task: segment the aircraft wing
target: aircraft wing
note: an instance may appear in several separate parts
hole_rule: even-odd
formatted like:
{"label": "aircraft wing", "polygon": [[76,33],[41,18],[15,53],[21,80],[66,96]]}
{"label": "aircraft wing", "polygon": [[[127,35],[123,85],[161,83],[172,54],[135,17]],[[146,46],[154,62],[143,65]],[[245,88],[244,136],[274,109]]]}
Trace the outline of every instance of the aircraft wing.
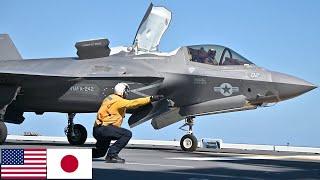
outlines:
{"label": "aircraft wing", "polygon": [[171,20],[171,12],[164,7],[159,7],[155,6],[151,3],[145,15],[140,24],[134,40],[133,45],[139,51],[148,52],[153,51],[157,51],[162,36],[168,27]]}

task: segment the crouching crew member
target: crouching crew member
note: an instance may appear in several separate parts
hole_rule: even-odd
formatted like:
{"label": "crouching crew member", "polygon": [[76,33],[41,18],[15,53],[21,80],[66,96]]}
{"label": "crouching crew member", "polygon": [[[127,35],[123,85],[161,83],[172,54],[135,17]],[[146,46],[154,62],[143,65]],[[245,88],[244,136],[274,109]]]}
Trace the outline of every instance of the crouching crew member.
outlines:
{"label": "crouching crew member", "polygon": [[[126,99],[130,90],[128,84],[124,83],[118,83],[114,89],[114,93],[105,98],[97,114],[97,118],[95,121],[93,129],[93,137],[97,140],[95,149],[93,149],[93,158],[103,157],[107,152],[106,162],[111,163],[123,163],[126,161],[118,156],[119,152],[125,147],[132,136],[132,132],[129,130],[121,127],[121,125],[127,109],[132,109],[137,108],[141,106],[149,104],[150,102],[157,101],[163,98],[162,94],[149,97],[139,98],[131,100]],[[111,140],[116,140],[116,142],[109,148]]]}

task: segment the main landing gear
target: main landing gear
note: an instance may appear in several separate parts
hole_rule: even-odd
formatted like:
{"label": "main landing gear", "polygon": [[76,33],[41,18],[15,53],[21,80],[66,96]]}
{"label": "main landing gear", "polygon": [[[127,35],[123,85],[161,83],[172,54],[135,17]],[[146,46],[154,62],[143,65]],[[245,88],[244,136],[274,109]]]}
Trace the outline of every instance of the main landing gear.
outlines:
{"label": "main landing gear", "polygon": [[65,129],[65,133],[67,137],[68,141],[71,145],[83,145],[85,142],[87,138],[87,133],[86,129],[83,125],[79,124],[74,124],[74,122],[73,121],[76,114],[77,113],[68,113],[68,124],[66,128]]}
{"label": "main landing gear", "polygon": [[[185,120],[185,124],[178,129],[180,129],[188,132],[187,133],[187,134],[182,137],[180,141],[180,146],[182,150],[192,152],[196,150],[198,145],[198,143],[197,138],[193,135],[192,128],[193,124],[194,126],[194,117],[187,117]],[[184,129],[182,128],[186,126],[190,127],[188,128],[190,129]]]}
{"label": "main landing gear", "polygon": [[[0,145],[4,143],[7,137],[8,133],[6,125],[4,122],[4,117],[6,113],[7,108],[12,102],[16,100],[16,98],[19,93],[21,89],[21,87],[16,87],[15,92],[15,93],[11,95],[9,100],[11,100],[6,104],[1,106],[0,109]],[[6,98],[8,98],[7,96]]]}
{"label": "main landing gear", "polygon": [[7,137],[7,128],[4,122],[0,120],[0,145],[4,143]]}

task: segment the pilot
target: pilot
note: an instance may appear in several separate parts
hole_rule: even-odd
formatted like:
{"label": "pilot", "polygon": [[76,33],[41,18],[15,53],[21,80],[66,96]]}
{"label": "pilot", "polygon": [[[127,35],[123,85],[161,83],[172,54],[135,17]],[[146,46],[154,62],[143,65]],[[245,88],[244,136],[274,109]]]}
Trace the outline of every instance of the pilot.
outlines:
{"label": "pilot", "polygon": [[198,62],[203,63],[205,63],[205,59],[208,58],[208,53],[205,51],[204,47],[201,47],[199,51]]}
{"label": "pilot", "polygon": [[[123,163],[126,161],[119,157],[118,153],[125,147],[132,136],[132,132],[129,130],[121,127],[121,125],[127,109],[133,109],[145,105],[149,104],[150,102],[157,101],[163,98],[163,95],[158,95],[141,98],[130,100],[126,99],[130,90],[128,84],[124,83],[118,83],[114,89],[114,93],[105,98],[97,114],[97,118],[94,123],[93,132],[93,137],[97,140],[96,144],[96,148],[93,149],[93,158],[97,158],[102,157],[107,153],[106,160],[107,163]],[[111,140],[117,140],[111,147],[110,145]]]}
{"label": "pilot", "polygon": [[208,56],[205,60],[204,63],[208,64],[217,65],[218,65],[218,63],[216,59],[215,58],[216,54],[216,50],[212,49],[209,49],[208,52]]}

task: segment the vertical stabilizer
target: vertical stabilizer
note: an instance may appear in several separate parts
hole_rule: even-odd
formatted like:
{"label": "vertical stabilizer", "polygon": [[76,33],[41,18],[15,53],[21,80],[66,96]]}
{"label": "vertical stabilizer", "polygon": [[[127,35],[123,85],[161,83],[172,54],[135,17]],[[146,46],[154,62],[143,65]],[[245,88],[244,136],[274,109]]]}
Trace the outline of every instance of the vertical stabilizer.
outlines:
{"label": "vertical stabilizer", "polygon": [[0,60],[21,60],[22,58],[8,34],[0,34]]}

